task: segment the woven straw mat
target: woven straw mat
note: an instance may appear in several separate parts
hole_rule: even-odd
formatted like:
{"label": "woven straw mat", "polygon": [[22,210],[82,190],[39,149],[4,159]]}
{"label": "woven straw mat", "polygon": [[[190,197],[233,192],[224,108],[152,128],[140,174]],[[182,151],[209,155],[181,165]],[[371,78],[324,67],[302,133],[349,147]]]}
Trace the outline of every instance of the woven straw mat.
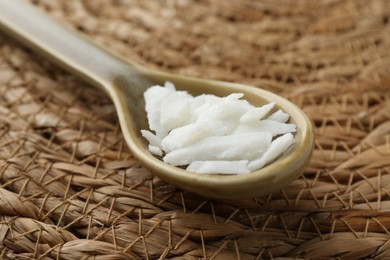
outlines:
{"label": "woven straw mat", "polygon": [[312,161],[301,177],[286,188],[267,196],[249,200],[231,201],[212,200],[180,190],[154,176],[133,158],[122,137],[114,107],[106,95],[60,69],[4,35],[0,36],[0,259],[210,259],[348,259],[367,258],[390,259],[390,0],[321,0],[238,1],[196,0],[137,1],[133,0],[33,0],[34,4],[56,19],[69,24],[124,57],[149,67],[179,74],[244,83],[272,91],[288,98],[302,108],[312,119],[316,127],[316,142]]}

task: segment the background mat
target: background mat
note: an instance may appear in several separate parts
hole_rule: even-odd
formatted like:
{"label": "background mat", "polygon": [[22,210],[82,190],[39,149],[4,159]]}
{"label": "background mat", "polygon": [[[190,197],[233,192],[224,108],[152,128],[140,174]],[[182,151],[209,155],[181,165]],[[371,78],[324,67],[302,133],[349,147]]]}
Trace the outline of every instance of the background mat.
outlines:
{"label": "background mat", "polygon": [[243,1],[193,0],[140,1],[132,0],[33,0],[35,4],[52,16],[83,32],[122,56],[149,67],[184,75],[246,83],[281,94],[300,106],[313,120],[316,126],[316,146],[311,164],[300,178],[281,191],[255,200],[218,201],[181,191],[155,177],[132,157],[122,137],[113,105],[106,95],[56,67],[4,35],[0,33],[0,257],[12,259],[78,259],[83,258],[106,259],[199,259],[244,259],[301,258],[324,259],[390,258],[390,1],[384,0],[281,0]]}

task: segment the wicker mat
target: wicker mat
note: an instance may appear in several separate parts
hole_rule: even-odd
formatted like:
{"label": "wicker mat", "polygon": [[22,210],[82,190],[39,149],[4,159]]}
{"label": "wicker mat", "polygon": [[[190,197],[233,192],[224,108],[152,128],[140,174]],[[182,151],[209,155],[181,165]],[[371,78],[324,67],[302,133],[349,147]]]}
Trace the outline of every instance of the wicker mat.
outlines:
{"label": "wicker mat", "polygon": [[19,259],[77,259],[84,258],[107,259],[245,259],[300,258],[325,259],[390,258],[390,122],[390,0],[324,0],[236,1],[200,0],[139,1],[133,0],[33,0],[34,3],[54,17],[77,28],[121,55],[149,67],[180,74],[245,83],[270,90],[287,97],[306,111],[316,124],[316,144],[312,161],[302,177],[283,190],[265,197],[238,201],[216,201],[185,192],[156,178],[133,158],[122,137],[113,105],[106,95],[56,67],[4,35],[0,36],[0,258]]}

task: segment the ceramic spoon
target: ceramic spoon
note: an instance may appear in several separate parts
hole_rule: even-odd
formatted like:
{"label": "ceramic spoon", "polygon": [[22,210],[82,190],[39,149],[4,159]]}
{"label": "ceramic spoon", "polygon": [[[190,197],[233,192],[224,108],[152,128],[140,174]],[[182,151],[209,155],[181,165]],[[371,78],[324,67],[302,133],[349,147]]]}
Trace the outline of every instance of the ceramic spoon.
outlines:
{"label": "ceramic spoon", "polygon": [[[314,140],[313,127],[310,120],[297,106],[276,94],[257,88],[239,84],[186,77],[150,70],[123,59],[100,47],[72,29],[58,23],[32,5],[23,0],[0,0],[0,29],[17,39],[34,50],[44,55],[50,60],[87,81],[93,85],[102,89],[110,96],[116,108],[123,135],[133,155],[147,168],[162,179],[186,190],[205,196],[224,199],[234,199],[249,198],[266,194],[278,190],[287,185],[301,174],[309,162],[312,153]],[[296,124],[298,129],[295,138],[295,142],[279,159],[262,169],[243,175],[205,175],[188,172],[180,168],[169,165],[150,154],[147,148],[147,142],[140,136],[140,129],[148,129],[146,114],[144,107],[143,92],[152,85],[163,83],[169,81],[175,84],[178,90],[185,90],[194,95],[206,93],[223,96],[236,92],[244,93],[246,98],[252,105],[259,106],[266,103],[275,102],[277,106],[291,115],[291,122]]]}

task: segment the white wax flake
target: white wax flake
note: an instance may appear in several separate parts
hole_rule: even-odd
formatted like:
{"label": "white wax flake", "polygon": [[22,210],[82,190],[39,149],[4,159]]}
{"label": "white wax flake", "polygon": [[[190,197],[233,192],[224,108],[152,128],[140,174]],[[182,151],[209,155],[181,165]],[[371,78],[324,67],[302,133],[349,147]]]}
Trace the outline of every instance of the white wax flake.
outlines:
{"label": "white wax flake", "polygon": [[174,129],[161,141],[161,145],[164,151],[167,153],[180,148],[184,147],[211,136],[220,136],[226,133],[226,128],[221,121],[201,121],[199,122],[191,123],[182,127]]}
{"label": "white wax flake", "polygon": [[141,130],[141,133],[144,138],[147,139],[150,145],[155,146],[161,148],[161,139],[155,135],[151,132],[147,130]]}
{"label": "white wax flake", "polygon": [[191,117],[191,109],[189,100],[192,96],[185,92],[172,92],[161,101],[160,116],[160,121],[163,132],[167,133],[172,129],[186,125]]}
{"label": "white wax flake", "polygon": [[243,97],[245,95],[242,93],[233,93],[225,97],[226,100],[237,100]]}
{"label": "white wax flake", "polygon": [[213,105],[222,101],[224,99],[222,98],[214,95],[208,94],[204,94],[201,96],[204,96],[205,100],[205,102],[211,105]]}
{"label": "white wax flake", "polygon": [[241,124],[242,123],[246,123],[255,122],[260,120],[264,118],[271,110],[274,107],[275,103],[271,103],[264,105],[261,107],[255,107],[250,110],[243,115],[240,119]]}
{"label": "white wax flake", "polygon": [[224,100],[220,102],[210,106],[207,110],[202,111],[199,115],[197,120],[201,121],[216,120],[225,121],[223,120],[234,119],[238,125],[238,120],[248,109],[248,105],[246,101],[242,100]]}
{"label": "white wax flake", "polygon": [[289,115],[280,109],[275,112],[275,103],[270,103],[259,107],[255,107],[245,100],[241,99],[245,94],[239,93],[234,93],[224,97],[207,94],[203,94],[195,97],[184,91],[177,91],[173,83],[167,82],[163,86],[153,86],[144,93],[146,111],[150,130],[141,130],[142,135],[149,143],[148,149],[153,154],[163,157],[164,162],[177,166],[187,166],[187,171],[202,174],[206,173],[219,174],[242,174],[259,169],[272,162],[282,154],[293,143],[293,134],[296,130],[296,124],[288,124]]}
{"label": "white wax flake", "polygon": [[270,120],[277,121],[281,123],[286,123],[288,121],[289,117],[290,116],[286,113],[285,113],[281,110],[277,110],[277,111],[270,115],[267,119]]}
{"label": "white wax flake", "polygon": [[262,121],[258,121],[247,124],[240,124],[233,132],[233,134],[238,134],[256,132],[270,132],[274,136],[291,132],[295,132],[296,130],[296,125],[294,124],[286,124],[271,120],[260,120]]}
{"label": "white wax flake", "polygon": [[174,91],[160,86],[153,86],[144,92],[145,104],[145,109],[147,113],[147,115],[149,126],[150,129],[156,131],[157,136],[161,130],[160,113],[161,103],[163,99],[173,92]]}
{"label": "white wax flake", "polygon": [[151,153],[158,156],[162,156],[163,154],[162,150],[158,147],[157,146],[149,145],[148,148]]}
{"label": "white wax flake", "polygon": [[287,133],[282,136],[279,137],[272,142],[268,150],[260,157],[250,162],[249,161],[248,168],[252,171],[263,167],[270,162],[271,162],[281,155],[293,142],[293,136],[291,133]]}
{"label": "white wax flake", "polygon": [[268,149],[272,139],[271,133],[267,132],[259,132],[255,133],[249,133],[233,135],[219,136],[212,136],[190,145],[173,151],[166,154],[163,161],[175,166],[186,165],[194,161],[215,160],[250,160],[263,153]]}
{"label": "white wax flake", "polygon": [[169,90],[172,91],[176,91],[176,89],[173,83],[172,83],[168,81],[167,80],[164,84],[164,87]]}
{"label": "white wax flake", "polygon": [[248,160],[241,160],[237,161],[195,161],[189,164],[189,166],[185,169],[188,171],[197,173],[208,174],[218,173],[221,174],[242,174],[250,172],[250,171],[247,166],[248,162]]}
{"label": "white wax flake", "polygon": [[210,105],[206,100],[206,95],[202,94],[204,95],[197,96],[191,99],[190,100],[190,104],[192,116],[193,117],[192,120],[195,121],[199,114],[204,110],[209,108],[210,106]]}

